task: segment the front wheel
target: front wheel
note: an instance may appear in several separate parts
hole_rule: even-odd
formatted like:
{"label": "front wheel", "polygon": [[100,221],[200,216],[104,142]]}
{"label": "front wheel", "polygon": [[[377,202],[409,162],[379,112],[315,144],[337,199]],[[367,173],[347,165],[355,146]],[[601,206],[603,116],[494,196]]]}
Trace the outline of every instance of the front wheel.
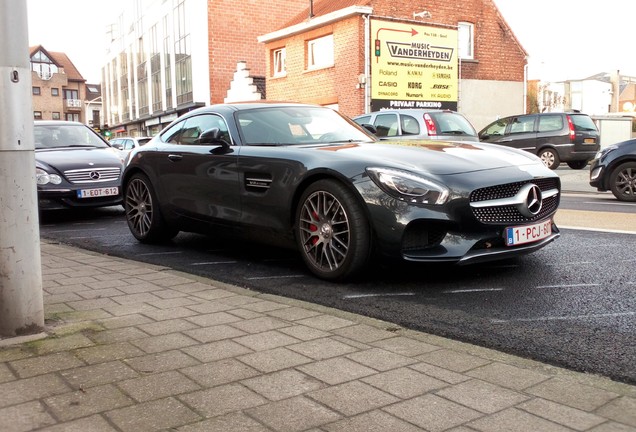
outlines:
{"label": "front wheel", "polygon": [[302,195],[296,213],[295,235],[298,246],[305,263],[314,274],[326,280],[343,280],[353,276],[365,267],[370,257],[371,241],[371,232],[365,212],[357,197],[341,183],[333,180],[319,180],[308,187]]}
{"label": "front wheel", "polygon": [[628,162],[618,166],[618,167],[613,170],[610,176],[610,187],[612,192],[617,199],[623,201],[636,202],[636,162]]}
{"label": "front wheel", "polygon": [[555,150],[550,148],[546,148],[541,150],[538,154],[539,158],[541,159],[545,166],[550,169],[555,170],[560,164],[560,160],[558,155]]}
{"label": "front wheel", "polygon": [[148,177],[142,173],[138,173],[133,175],[126,185],[124,192],[124,208],[129,229],[135,238],[144,243],[151,243],[165,241],[172,239],[178,234],[178,230],[168,226],[164,220],[159,207],[157,198],[152,185]]}

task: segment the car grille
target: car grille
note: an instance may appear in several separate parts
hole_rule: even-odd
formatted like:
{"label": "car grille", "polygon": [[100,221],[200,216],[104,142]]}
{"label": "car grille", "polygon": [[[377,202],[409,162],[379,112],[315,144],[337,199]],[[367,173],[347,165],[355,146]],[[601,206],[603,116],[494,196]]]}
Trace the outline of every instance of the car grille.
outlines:
{"label": "car grille", "polygon": [[75,184],[79,184],[96,183],[112,181],[119,179],[121,170],[117,167],[110,168],[102,168],[84,169],[70,170],[63,172],[68,181]]}
{"label": "car grille", "polygon": [[559,191],[560,183],[558,178],[548,178],[544,179],[537,179],[526,182],[519,182],[500,185],[479,189],[472,192],[470,196],[470,200],[471,204],[480,202],[497,200],[514,197],[521,189],[525,185],[529,183],[536,184],[540,189],[543,195],[543,200],[541,210],[536,214],[532,216],[527,216],[521,213],[517,205],[496,205],[480,207],[471,207],[475,218],[482,223],[489,224],[528,223],[544,219],[556,212],[560,199],[560,195]]}

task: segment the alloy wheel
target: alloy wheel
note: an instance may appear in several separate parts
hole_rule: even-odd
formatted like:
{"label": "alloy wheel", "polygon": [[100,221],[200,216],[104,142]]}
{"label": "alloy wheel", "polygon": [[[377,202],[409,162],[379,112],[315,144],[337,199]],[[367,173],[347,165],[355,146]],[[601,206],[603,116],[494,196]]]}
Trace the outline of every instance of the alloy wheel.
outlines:
{"label": "alloy wheel", "polygon": [[125,202],[126,216],[129,222],[129,226],[141,237],[146,237],[150,231],[153,217],[152,198],[149,190],[146,184],[138,178],[134,178],[128,185]]}

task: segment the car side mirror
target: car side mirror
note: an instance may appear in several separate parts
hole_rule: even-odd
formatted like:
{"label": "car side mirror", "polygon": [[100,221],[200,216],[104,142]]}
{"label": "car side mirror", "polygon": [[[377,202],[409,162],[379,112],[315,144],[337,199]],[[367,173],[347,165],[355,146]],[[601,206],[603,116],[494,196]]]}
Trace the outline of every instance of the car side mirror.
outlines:
{"label": "car side mirror", "polygon": [[368,131],[375,135],[377,135],[377,130],[373,125],[369,124],[362,124],[361,126],[367,130]]}
{"label": "car side mirror", "polygon": [[205,131],[201,134],[197,140],[197,144],[205,144],[220,145],[226,148],[231,147],[229,143],[223,139],[221,132],[219,128],[212,128]]}

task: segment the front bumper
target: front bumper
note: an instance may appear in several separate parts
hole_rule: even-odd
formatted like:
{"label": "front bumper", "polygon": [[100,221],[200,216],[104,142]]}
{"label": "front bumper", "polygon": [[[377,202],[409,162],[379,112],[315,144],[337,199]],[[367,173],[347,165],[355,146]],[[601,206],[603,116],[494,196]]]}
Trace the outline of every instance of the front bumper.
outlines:
{"label": "front bumper", "polygon": [[40,210],[57,210],[77,208],[91,208],[112,206],[117,205],[121,205],[123,201],[121,190],[118,195],[90,198],[78,198],[77,193],[77,189],[38,189],[38,206]]}

